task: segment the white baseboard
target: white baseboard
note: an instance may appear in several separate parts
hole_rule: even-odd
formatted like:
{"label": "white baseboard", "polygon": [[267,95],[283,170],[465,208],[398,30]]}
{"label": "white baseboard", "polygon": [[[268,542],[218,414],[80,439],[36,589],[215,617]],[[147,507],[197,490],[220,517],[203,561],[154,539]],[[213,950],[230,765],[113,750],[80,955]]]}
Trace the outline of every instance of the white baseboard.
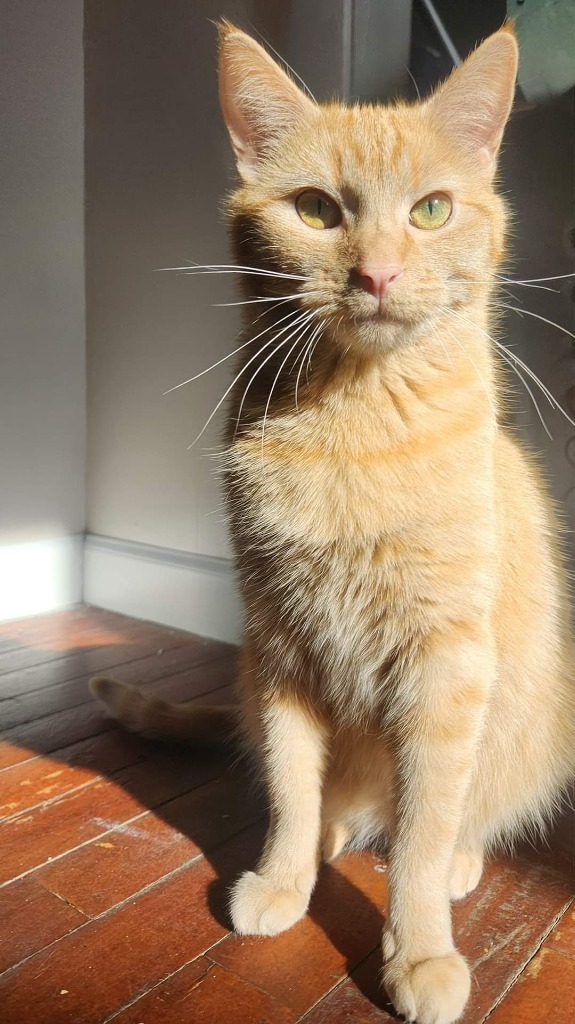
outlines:
{"label": "white baseboard", "polygon": [[234,581],[233,563],[229,560],[123,540],[88,534],[85,540],[84,557],[84,600],[88,603],[139,618],[190,631],[208,637],[236,643],[241,639],[241,616],[240,603]]}
{"label": "white baseboard", "polygon": [[63,609],[82,602],[82,592],[83,536],[78,534],[38,541],[0,546],[0,622]]}

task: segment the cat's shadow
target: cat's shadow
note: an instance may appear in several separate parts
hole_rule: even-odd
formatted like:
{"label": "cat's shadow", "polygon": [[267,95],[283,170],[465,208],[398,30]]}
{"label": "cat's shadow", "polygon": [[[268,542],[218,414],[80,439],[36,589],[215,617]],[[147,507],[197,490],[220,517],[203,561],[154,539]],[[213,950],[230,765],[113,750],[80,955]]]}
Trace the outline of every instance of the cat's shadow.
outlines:
{"label": "cat's shadow", "polygon": [[[213,845],[206,839],[211,827],[204,810],[195,821],[193,812],[184,813],[178,799],[151,808],[153,814],[196,844],[213,869],[215,877],[208,887],[207,900],[210,914],[223,928],[230,929],[229,898],[233,883],[244,870],[253,870],[263,847],[267,823],[266,804],[262,792],[253,785],[247,766],[238,763],[235,752],[216,748],[166,744],[136,739],[146,754],[146,760],[152,769],[156,766],[159,774],[176,776],[195,763],[201,776],[229,780],[230,792],[241,789],[249,793],[242,819],[236,821],[237,831],[224,840]],[[382,910],[339,869],[337,860],[322,864],[308,912],[309,917],[324,933],[330,945],[338,951],[344,963],[337,971],[351,975],[351,982],[374,1004],[391,1015],[393,1011],[380,985],[381,955],[380,943],[384,920]],[[136,764],[134,774],[128,771],[115,779],[134,797],[146,803],[145,790]],[[306,926],[298,924],[285,934],[286,948],[293,943],[294,956],[306,940],[298,935],[298,929]],[[313,969],[321,973],[330,954],[319,950]],[[270,943],[270,960],[274,959],[273,939],[256,940]],[[118,726],[118,743],[126,735]],[[382,906],[386,888],[382,885]],[[127,740],[132,744],[134,737],[130,735]]]}
{"label": "cat's shadow", "polygon": [[[339,871],[336,862],[320,866],[317,884],[308,909],[308,915],[322,929],[329,941],[344,958],[348,972],[355,968],[362,957],[358,953],[358,941],[363,942],[366,955],[372,951],[379,940],[384,923],[383,914],[361,891]],[[230,928],[231,924],[228,907],[230,890],[235,880],[243,870],[254,868],[255,861],[246,852],[239,858],[233,867],[223,864],[216,880],[211,884],[209,892],[209,905],[211,913],[221,925]],[[260,835],[263,842],[265,830],[262,826]],[[362,937],[358,940],[357,932],[358,924]],[[213,850],[208,856],[213,863]]]}
{"label": "cat's shadow", "polygon": [[[213,869],[207,893],[208,911],[224,929],[231,928],[228,907],[230,887],[241,872],[254,867],[263,846],[266,810],[263,796],[254,791],[246,800],[245,793],[252,788],[247,767],[235,763],[236,755],[222,749],[179,745],[158,744],[133,736],[108,721],[96,703],[86,702],[86,678],[64,684],[61,709],[56,704],[57,687],[52,691],[51,716],[33,723],[33,735],[26,724],[19,730],[11,730],[5,741],[19,742],[58,763],[89,767],[126,791],[157,818],[189,838]],[[346,971],[351,977],[351,982],[370,1002],[397,1020],[380,986],[381,958],[380,937],[384,921],[381,909],[385,902],[375,894],[373,901],[344,874],[344,861],[322,866],[308,914],[340,955],[333,984]],[[566,814],[549,836],[547,848],[528,849],[524,855],[539,864],[549,859],[555,868],[572,875],[575,840],[572,815]],[[61,710],[65,729],[58,742],[69,745],[50,753],[44,748],[57,742],[50,724]],[[285,949],[302,950],[303,922],[287,933]],[[325,971],[329,951],[319,951],[317,963],[309,963],[309,970]],[[210,807],[210,783],[219,788],[220,802]],[[269,959],[274,962],[274,940],[257,940],[270,945]],[[232,818],[227,829],[222,830],[219,819]],[[562,850],[562,859],[556,862],[556,854]],[[318,979],[320,987],[324,984],[323,976]],[[77,694],[70,692],[77,685]]]}

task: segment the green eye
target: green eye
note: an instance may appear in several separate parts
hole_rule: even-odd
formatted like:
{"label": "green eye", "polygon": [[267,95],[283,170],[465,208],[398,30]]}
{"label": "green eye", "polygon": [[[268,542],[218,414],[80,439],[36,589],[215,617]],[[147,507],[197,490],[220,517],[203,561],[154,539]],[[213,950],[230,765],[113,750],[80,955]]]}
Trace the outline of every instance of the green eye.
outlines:
{"label": "green eye", "polygon": [[295,204],[297,212],[302,221],[310,227],[321,230],[333,228],[339,225],[342,219],[341,211],[335,202],[319,192],[311,191],[302,192],[297,198]]}
{"label": "green eye", "polygon": [[412,224],[418,228],[426,230],[441,228],[448,220],[452,211],[452,201],[447,195],[440,193],[433,193],[426,196],[414,205],[410,213],[410,220]]}

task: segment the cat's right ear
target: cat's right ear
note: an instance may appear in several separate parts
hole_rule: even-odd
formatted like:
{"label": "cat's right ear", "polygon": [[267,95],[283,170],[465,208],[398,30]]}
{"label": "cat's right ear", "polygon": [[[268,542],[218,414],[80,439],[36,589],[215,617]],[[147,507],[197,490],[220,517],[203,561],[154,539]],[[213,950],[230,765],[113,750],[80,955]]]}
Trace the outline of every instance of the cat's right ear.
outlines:
{"label": "cat's right ear", "polygon": [[475,159],[478,168],[484,168],[489,173],[493,173],[506,122],[509,116],[514,97],[518,58],[518,49],[512,24],[506,24],[477,47],[436,91],[426,103],[427,108],[450,133],[454,141],[465,149]]}
{"label": "cat's right ear", "polygon": [[219,93],[222,112],[235,154],[239,173],[246,180],[254,180],[257,175],[258,163],[273,145],[274,141],[316,111],[315,105],[255,40],[225,20],[218,25],[220,39],[219,60]]}

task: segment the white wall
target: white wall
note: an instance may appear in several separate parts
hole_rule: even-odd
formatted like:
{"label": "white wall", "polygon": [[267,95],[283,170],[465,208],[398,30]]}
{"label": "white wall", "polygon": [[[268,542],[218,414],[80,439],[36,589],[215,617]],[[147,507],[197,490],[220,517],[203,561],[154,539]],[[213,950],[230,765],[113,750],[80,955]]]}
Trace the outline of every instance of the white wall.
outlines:
{"label": "white wall", "polygon": [[149,0],[87,0],[86,8],[86,229],[88,356],[88,528],[90,533],[214,556],[228,555],[212,461],[204,453],[218,443],[218,428],[208,431],[196,449],[186,451],[227,385],[229,371],[225,366],[165,398],[162,393],[231,351],[239,322],[234,310],[213,308],[212,303],[236,298],[231,277],[193,277],[155,272],[157,268],[182,265],[187,261],[229,263],[225,230],[218,212],[221,197],[229,183],[230,156],[218,109],[215,67],[215,18],[222,12],[246,22],[251,4],[172,0],[168,6]]}
{"label": "white wall", "polygon": [[362,0],[287,0],[275,3],[264,0],[172,0],[86,0],[86,235],[88,354],[88,530],[95,534],[220,557],[229,555],[213,462],[205,454],[218,445],[221,415],[192,451],[186,451],[230,382],[230,363],[164,398],[163,392],[231,352],[240,321],[236,311],[212,306],[238,297],[231,276],[197,278],[153,272],[160,267],[197,263],[229,263],[229,249],[220,211],[222,196],[232,183],[232,159],[217,100],[215,19],[223,15],[251,32],[259,32],[301,72],[319,97],[348,91],[355,81],[348,64],[356,35],[363,65],[374,66],[378,30],[388,41],[383,67],[392,65],[385,22],[393,14],[394,58],[403,73],[409,50],[409,6],[395,0],[378,10]]}
{"label": "white wall", "polygon": [[70,538],[84,529],[85,363],[83,228],[83,99],[82,4],[76,0],[0,0],[0,118],[2,126],[0,328],[0,617],[12,617],[80,600],[80,545]]}

